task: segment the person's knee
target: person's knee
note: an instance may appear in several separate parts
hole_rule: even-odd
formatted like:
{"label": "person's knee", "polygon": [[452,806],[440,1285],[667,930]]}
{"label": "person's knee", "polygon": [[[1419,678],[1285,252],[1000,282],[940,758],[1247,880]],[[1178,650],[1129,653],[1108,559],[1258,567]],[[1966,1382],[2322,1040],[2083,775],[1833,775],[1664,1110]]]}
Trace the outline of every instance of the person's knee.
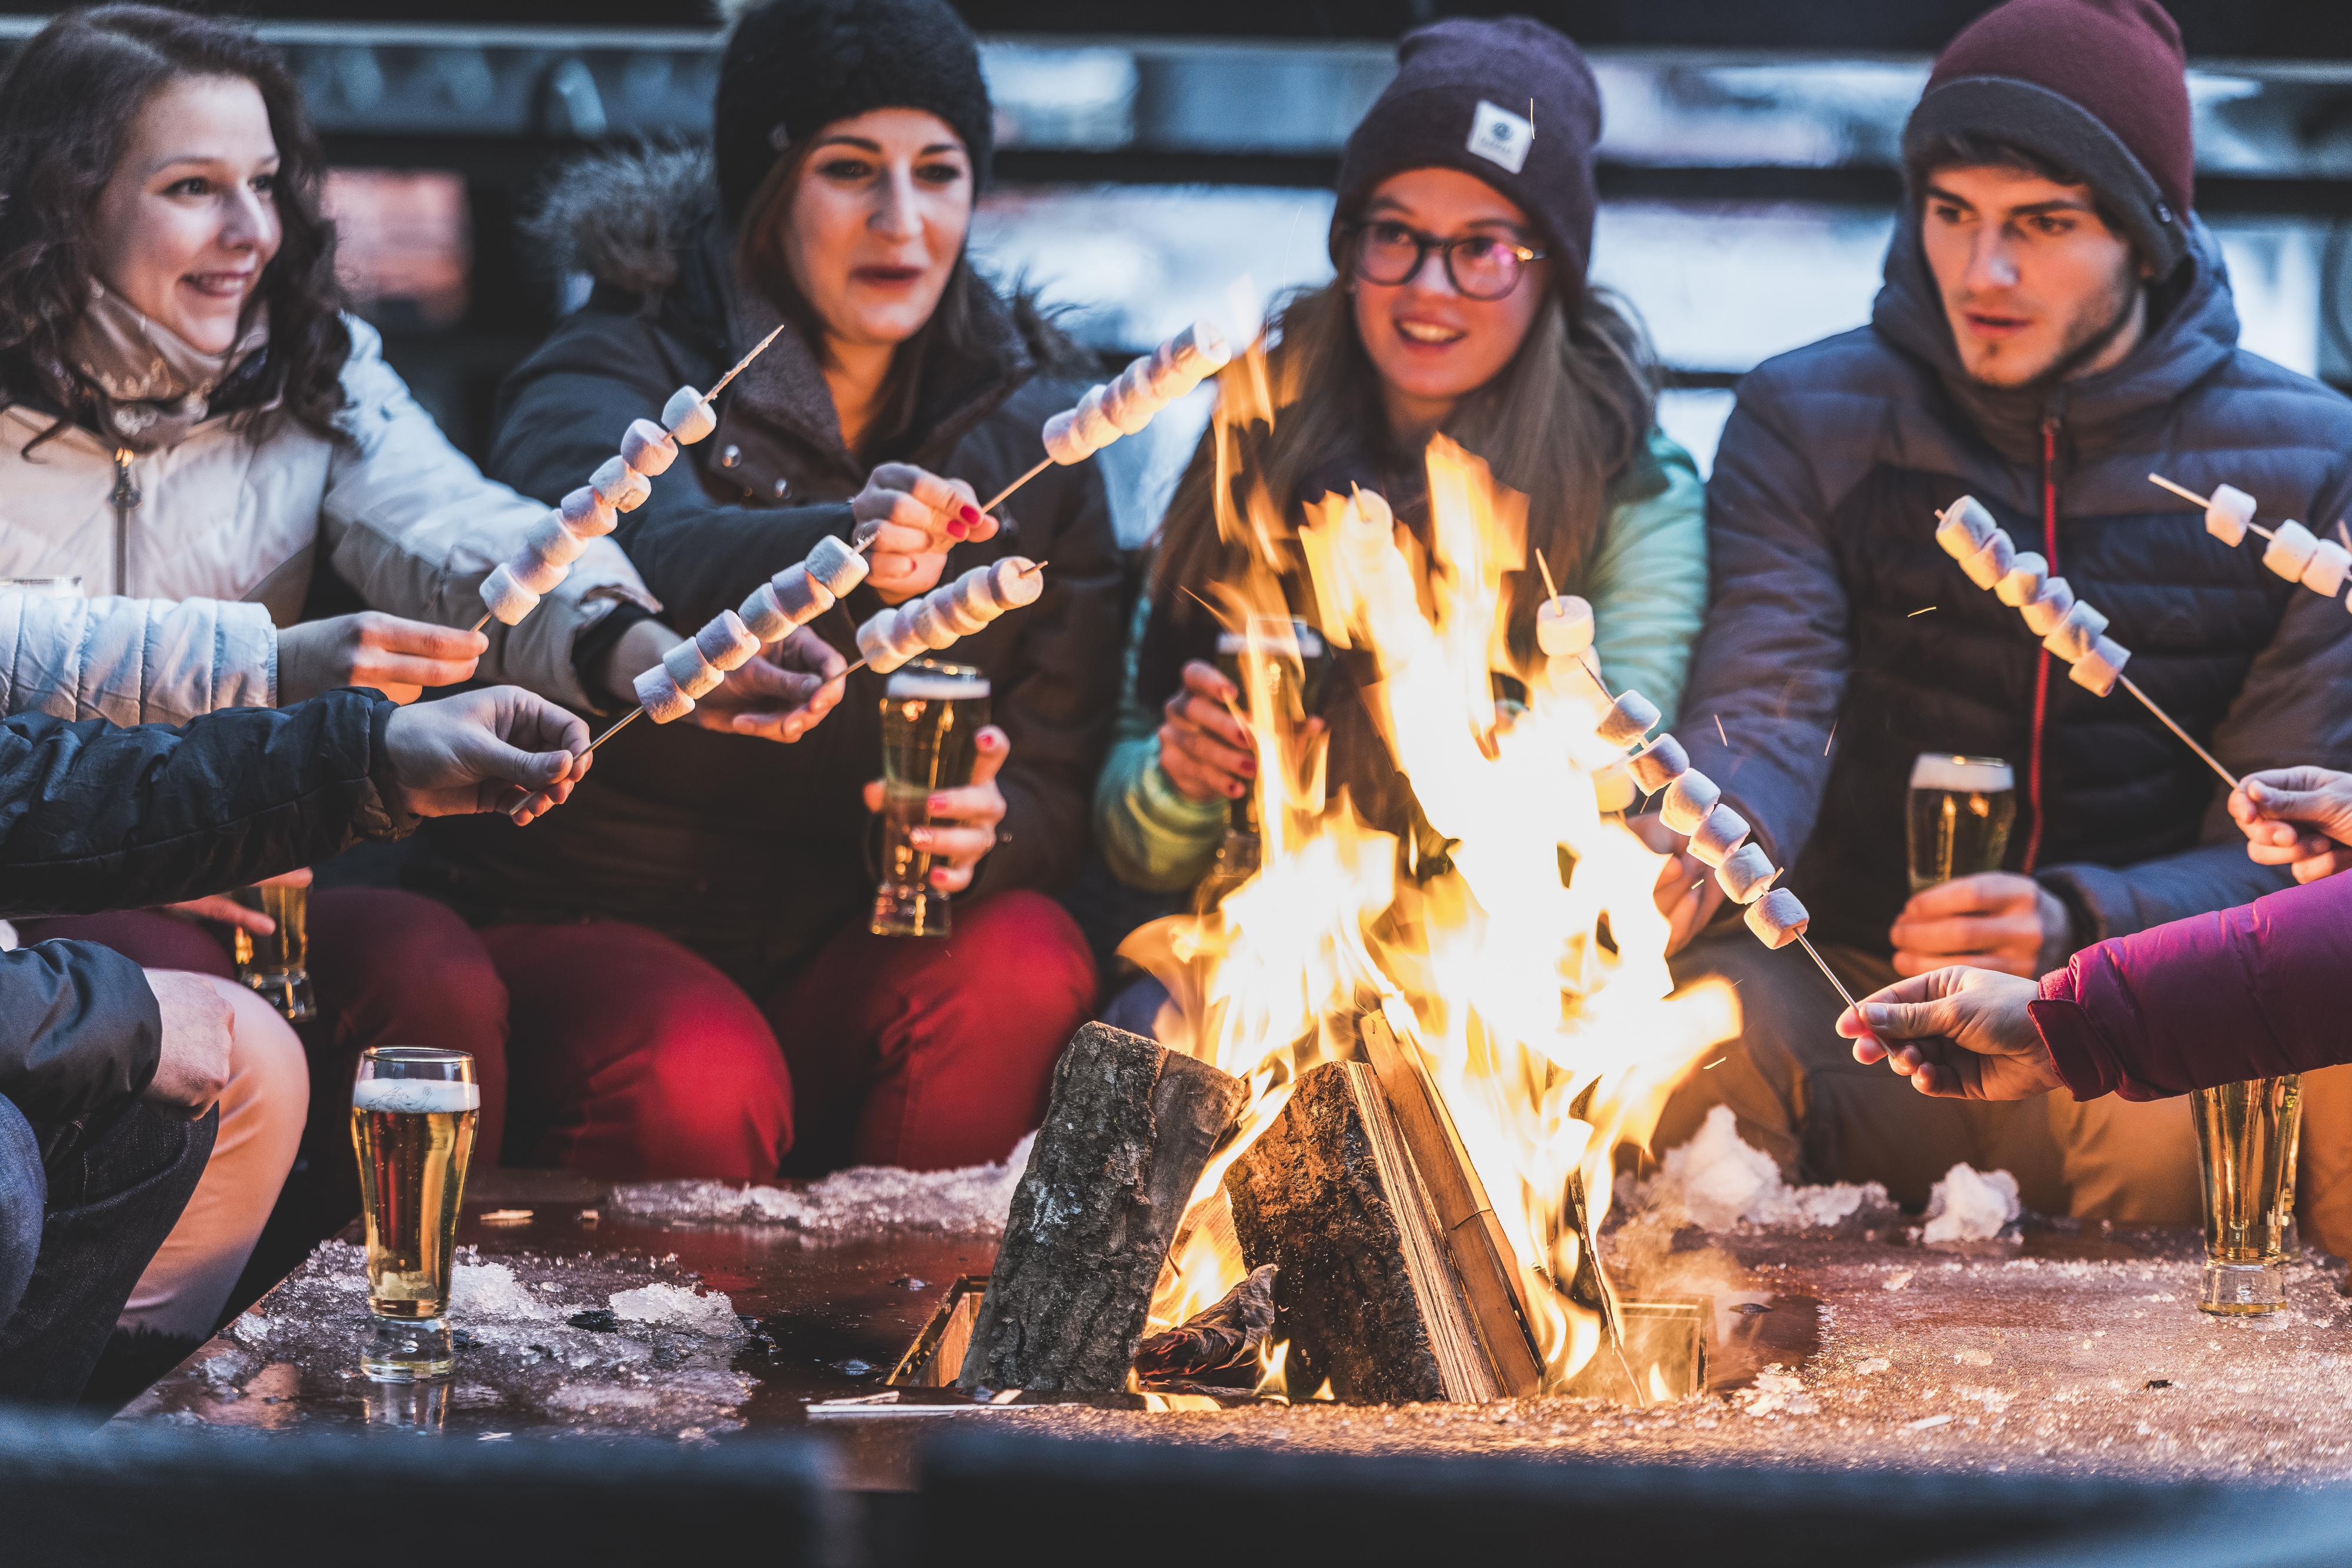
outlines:
{"label": "person's knee", "polygon": [[46,1201],[46,1185],[38,1142],[27,1122],[12,1103],[0,1098],[0,1323],[5,1323],[16,1309],[30,1281],[39,1253]]}
{"label": "person's knee", "polygon": [[314,957],[346,976],[353,992],[374,1010],[394,1010],[414,1028],[433,1030],[436,1041],[468,1050],[482,1050],[485,1031],[502,1039],[509,1008],[508,990],[481,936],[446,905],[419,894],[394,889],[349,888],[320,894],[313,908]]}
{"label": "person's knee", "polygon": [[268,1151],[280,1180],[291,1165],[310,1113],[311,1084],[302,1041],[284,1018],[257,992],[236,982],[214,979],[212,983],[231,1007],[233,1018],[230,1076],[220,1101],[221,1126],[215,1154],[249,1145]]}
{"label": "person's knee", "polygon": [[1002,987],[1005,1017],[1025,1009],[1051,1009],[1058,1018],[1065,1010],[1090,1009],[1098,983],[1093,956],[1076,923],[1060,904],[1044,894],[1023,890],[1002,894],[956,913],[957,927],[947,950],[964,984],[992,992]]}

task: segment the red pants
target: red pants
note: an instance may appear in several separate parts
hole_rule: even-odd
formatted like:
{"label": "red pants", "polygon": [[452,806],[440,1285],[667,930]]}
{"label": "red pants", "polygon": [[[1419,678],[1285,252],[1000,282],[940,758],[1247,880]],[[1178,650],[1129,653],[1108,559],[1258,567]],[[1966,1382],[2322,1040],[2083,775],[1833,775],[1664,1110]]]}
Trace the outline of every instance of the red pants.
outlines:
{"label": "red pants", "polygon": [[519,1163],[558,1166],[601,1176],[760,1181],[864,1163],[936,1170],[1002,1159],[1042,1119],[1055,1061],[1093,1003],[1096,971],[1080,932],[1056,904],[1038,894],[1013,891],[955,911],[953,935],[946,940],[877,938],[854,926],[835,936],[795,978],[757,1001],[710,965],[667,937],[627,923],[497,926],[482,934],[512,999],[511,1132]]}

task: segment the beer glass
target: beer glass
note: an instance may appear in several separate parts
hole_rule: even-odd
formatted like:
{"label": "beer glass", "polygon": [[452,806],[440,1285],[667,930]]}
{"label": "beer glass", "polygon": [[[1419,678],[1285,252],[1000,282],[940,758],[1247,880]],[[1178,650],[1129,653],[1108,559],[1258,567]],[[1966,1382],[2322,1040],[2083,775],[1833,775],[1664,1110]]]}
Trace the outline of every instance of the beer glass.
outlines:
{"label": "beer glass", "polygon": [[307,883],[298,885],[275,881],[237,890],[230,895],[239,904],[268,915],[278,925],[275,934],[259,936],[240,927],[231,931],[237,976],[243,983],[263,995],[290,1022],[305,1021],[316,1016],[311,983],[307,968]]}
{"label": "beer glass", "polygon": [[[1241,716],[1253,725],[1260,718],[1260,703],[1286,709],[1294,727],[1314,711],[1328,662],[1326,645],[1318,632],[1303,621],[1281,616],[1252,615],[1242,629],[1228,629],[1219,635],[1215,665],[1240,693]],[[1229,803],[1227,831],[1196,898],[1203,912],[1259,871],[1263,852],[1255,787]],[[1255,651],[1255,678],[1263,681],[1263,691],[1254,690],[1253,670],[1245,656]]]}
{"label": "beer glass", "polygon": [[884,799],[881,842],[881,873],[868,928],[875,935],[945,937],[951,928],[948,894],[931,886],[932,854],[910,842],[910,831],[931,825],[927,800],[933,792],[970,784],[978,758],[977,733],[989,723],[991,683],[984,672],[971,666],[918,659],[890,675],[881,706]]}
{"label": "beer glass", "polygon": [[1952,879],[2000,869],[2016,810],[2013,771],[2004,759],[1929,753],[1918,756],[1911,776],[1906,817],[1910,888],[1914,894]]}
{"label": "beer glass", "polygon": [[2199,1091],[2191,1097],[2199,1143],[2207,1254],[2198,1304],[2205,1312],[2251,1316],[2280,1310],[2285,1304],[2284,1268],[2289,1260],[2294,1183],[2294,1150],[2299,1138],[2299,1076],[2287,1074]]}
{"label": "beer glass", "polygon": [[372,1378],[397,1381],[447,1373],[452,1364],[446,1325],[455,1232],[481,1100],[471,1057],[463,1051],[383,1045],[363,1052],[354,1088],[351,1123],[362,1187],[369,1307],[378,1332],[362,1364]]}

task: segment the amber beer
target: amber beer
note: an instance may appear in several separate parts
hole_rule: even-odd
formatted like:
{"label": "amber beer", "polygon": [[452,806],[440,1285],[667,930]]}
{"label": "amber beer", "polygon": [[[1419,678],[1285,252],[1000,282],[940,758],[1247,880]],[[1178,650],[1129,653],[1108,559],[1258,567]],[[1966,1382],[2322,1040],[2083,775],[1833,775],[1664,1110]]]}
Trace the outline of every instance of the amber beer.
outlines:
{"label": "amber beer", "polygon": [[2003,862],[2016,810],[2013,770],[2003,759],[1925,753],[1916,758],[1910,782],[1906,821],[1911,892],[1916,893],[1958,877],[1998,870]]}
{"label": "amber beer", "polygon": [[990,719],[991,680],[974,667],[925,660],[909,664],[890,676],[880,709],[884,791],[880,877],[868,929],[876,935],[945,937],[951,928],[948,895],[929,884],[933,856],[909,841],[912,829],[931,825],[927,801],[934,791],[961,787],[971,782],[978,758],[976,737]]}
{"label": "amber beer", "polygon": [[2277,1311],[2285,1305],[2284,1268],[2290,1257],[2300,1104],[2299,1076],[2284,1075],[2198,1091],[2191,1098],[2199,1142],[2207,1255],[2198,1304],[2205,1312],[2230,1315],[2252,1315]]}
{"label": "amber beer", "polygon": [[380,1046],[365,1052],[354,1090],[352,1125],[362,1193],[369,1311],[377,1317],[410,1322],[437,1322],[447,1312],[455,1231],[481,1101],[470,1058],[464,1052]]}
{"label": "amber beer", "polygon": [[[1318,631],[1299,619],[1261,615],[1250,617],[1243,629],[1225,629],[1218,639],[1215,665],[1239,694],[1239,708],[1254,723],[1279,710],[1295,727],[1314,712],[1328,664],[1328,648]],[[1258,871],[1263,855],[1255,788],[1228,803],[1228,827],[1210,871],[1196,893],[1196,905],[1205,911]],[[1254,651],[1257,660],[1255,673],[1246,660]]]}
{"label": "amber beer", "polygon": [[240,980],[268,998],[289,1021],[304,1021],[316,1016],[311,983],[307,968],[307,903],[309,885],[274,882],[238,890],[230,895],[238,903],[268,915],[278,926],[275,934],[260,936],[238,927],[233,931],[234,957]]}

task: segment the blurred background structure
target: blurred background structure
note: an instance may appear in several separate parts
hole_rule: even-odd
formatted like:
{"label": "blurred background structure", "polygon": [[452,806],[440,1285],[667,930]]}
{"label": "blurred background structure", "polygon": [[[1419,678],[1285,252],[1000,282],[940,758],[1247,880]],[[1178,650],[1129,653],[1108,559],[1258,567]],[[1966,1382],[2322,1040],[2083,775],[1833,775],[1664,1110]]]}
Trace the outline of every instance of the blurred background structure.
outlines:
{"label": "blurred background structure", "polygon": [[[980,32],[999,118],[997,178],[974,232],[982,264],[1026,281],[1107,359],[1137,351],[1202,312],[1236,325],[1286,288],[1328,277],[1328,186],[1343,136],[1386,80],[1400,32],[1442,15],[1522,11],[1558,24],[1591,49],[1608,106],[1594,276],[1632,300],[1671,369],[1664,421],[1707,465],[1738,376],[1763,358],[1866,319],[1898,191],[1896,138],[1934,51],[1989,0],[1192,0],[1156,5],[1051,0],[961,0]],[[240,5],[291,58],[336,164],[332,191],[352,287],[404,374],[463,446],[480,449],[500,377],[586,289],[526,255],[514,226],[555,163],[593,145],[689,142],[705,137],[725,16],[710,0],[265,0]],[[2293,368],[2352,386],[2352,6],[2340,0],[2168,0],[2191,50],[2200,213],[2222,239],[2249,346]],[[1195,437],[1205,410],[1108,450],[1122,534],[1139,543]],[[0,49],[40,26],[37,8],[0,5]]]}

